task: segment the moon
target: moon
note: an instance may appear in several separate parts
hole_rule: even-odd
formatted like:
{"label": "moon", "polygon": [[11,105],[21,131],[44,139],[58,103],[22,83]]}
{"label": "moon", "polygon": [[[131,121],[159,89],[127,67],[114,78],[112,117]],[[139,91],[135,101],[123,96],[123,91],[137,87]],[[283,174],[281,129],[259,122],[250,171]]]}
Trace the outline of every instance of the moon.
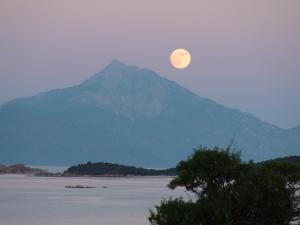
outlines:
{"label": "moon", "polygon": [[191,60],[191,55],[187,50],[183,49],[176,49],[171,53],[170,57],[170,61],[173,66],[178,69],[182,69],[187,67],[190,64]]}

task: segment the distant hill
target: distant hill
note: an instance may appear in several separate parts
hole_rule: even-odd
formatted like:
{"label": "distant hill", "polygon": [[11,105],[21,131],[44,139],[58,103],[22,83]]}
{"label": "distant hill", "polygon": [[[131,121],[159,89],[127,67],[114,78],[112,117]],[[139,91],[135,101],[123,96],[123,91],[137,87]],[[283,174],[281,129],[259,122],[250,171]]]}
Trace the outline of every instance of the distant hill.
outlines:
{"label": "distant hill", "polygon": [[[176,168],[162,169],[147,169],[139,167],[129,166],[117,164],[100,162],[90,163],[92,162],[87,162],[87,163],[69,167],[67,170],[63,172],[62,176],[74,176],[72,175],[79,176],[88,175],[93,176],[102,175],[113,175],[120,176],[124,175],[124,176],[128,175],[145,176],[152,176],[167,175],[172,176],[176,175]],[[263,161],[257,164],[262,164],[268,162],[285,162],[299,164],[300,166],[300,156],[289,156],[287,157],[277,158],[275,159]]]}
{"label": "distant hill", "polygon": [[142,176],[158,176],[165,175],[172,176],[176,175],[176,170],[175,168],[167,169],[147,169],[138,167],[121,165],[117,164],[99,162],[95,163],[88,162],[85,164],[80,164],[76,166],[72,166],[67,169],[62,175],[64,176],[81,175],[86,175],[97,176],[102,175],[102,176],[106,175],[113,176],[113,175],[118,176],[125,176],[129,175]]}
{"label": "distant hill", "polygon": [[270,160],[268,160],[261,163],[273,161],[274,162],[286,162],[298,164],[300,165],[300,156],[290,156],[286,157],[283,157]]}
{"label": "distant hill", "polygon": [[54,90],[36,95],[32,97],[13,100],[0,107],[0,163],[9,164],[19,162],[38,165],[71,165],[85,161],[102,161],[151,167],[172,167],[180,160],[185,158],[191,153],[193,148],[201,144],[208,147],[219,146],[225,148],[233,138],[237,150],[241,150],[243,160],[252,159],[259,161],[289,155],[296,155],[300,149],[300,128],[285,130],[260,120],[251,114],[223,106],[211,100],[199,96],[177,84],[162,77],[150,70],[126,65],[115,59],[103,70],[82,83],[69,88]]}

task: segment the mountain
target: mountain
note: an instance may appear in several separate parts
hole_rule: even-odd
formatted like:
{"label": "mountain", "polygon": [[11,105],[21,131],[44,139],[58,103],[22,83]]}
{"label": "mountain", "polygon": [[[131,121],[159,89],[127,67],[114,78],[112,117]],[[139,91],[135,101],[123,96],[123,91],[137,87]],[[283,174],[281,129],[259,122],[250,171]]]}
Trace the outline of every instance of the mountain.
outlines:
{"label": "mountain", "polygon": [[151,70],[125,65],[119,61],[114,60],[103,70],[82,83],[73,87],[45,92],[32,97],[13,100],[0,107],[0,145],[1,163],[13,163],[20,162],[32,164],[67,165],[88,161],[100,161],[156,167],[166,167],[173,166],[180,160],[185,158],[191,153],[193,148],[201,144],[207,146],[227,146],[233,138],[237,150],[241,150],[243,159],[253,159],[257,161],[288,155],[296,155],[300,150],[300,129],[296,128],[288,130],[282,129],[258,119],[250,114],[234,109],[223,106],[213,101],[199,96],[173,82],[161,77]]}

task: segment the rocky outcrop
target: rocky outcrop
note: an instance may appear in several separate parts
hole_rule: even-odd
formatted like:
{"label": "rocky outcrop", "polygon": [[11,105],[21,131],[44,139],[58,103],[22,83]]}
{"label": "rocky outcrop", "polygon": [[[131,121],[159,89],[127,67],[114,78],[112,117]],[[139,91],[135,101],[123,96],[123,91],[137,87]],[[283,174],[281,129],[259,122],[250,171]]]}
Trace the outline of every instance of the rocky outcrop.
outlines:
{"label": "rocky outcrop", "polygon": [[45,173],[46,171],[41,169],[28,167],[23,164],[16,164],[14,165],[7,166],[5,165],[0,165],[0,174],[30,174]]}

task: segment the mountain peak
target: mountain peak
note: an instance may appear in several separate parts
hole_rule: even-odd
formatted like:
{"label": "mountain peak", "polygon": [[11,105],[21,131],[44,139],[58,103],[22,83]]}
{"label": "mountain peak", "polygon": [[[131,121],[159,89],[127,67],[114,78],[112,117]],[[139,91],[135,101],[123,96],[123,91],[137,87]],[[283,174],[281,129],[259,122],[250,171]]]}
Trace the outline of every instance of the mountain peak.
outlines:
{"label": "mountain peak", "polygon": [[167,97],[167,89],[174,84],[161,77],[151,70],[141,68],[131,65],[127,65],[118,60],[115,59],[101,71],[96,74],[81,84],[80,89],[85,91],[80,92],[80,101],[84,100],[84,102],[95,105],[112,109],[116,114],[128,117],[133,117],[136,115],[142,115],[148,117],[158,116],[163,111],[164,102]]}
{"label": "mountain peak", "polygon": [[136,79],[140,80],[142,79],[150,81],[150,80],[158,82],[157,81],[157,80],[164,79],[155,73],[155,72],[148,69],[142,68],[132,65],[128,65],[124,63],[117,59],[114,59],[102,70],[87,80],[82,83],[85,86],[97,85],[97,86],[101,84],[108,83],[106,82],[112,83],[115,85],[118,83],[123,83],[126,81],[131,80],[136,80]]}
{"label": "mountain peak", "polygon": [[128,66],[124,64],[124,63],[117,59],[113,59],[107,66],[106,68],[116,68],[125,67]]}
{"label": "mountain peak", "polygon": [[103,70],[98,73],[99,74],[108,73],[112,75],[117,74],[124,73],[126,71],[131,70],[129,71],[136,70],[142,70],[142,68],[136,67],[138,66],[130,65],[126,64],[121,61],[117,59],[113,59]]}

